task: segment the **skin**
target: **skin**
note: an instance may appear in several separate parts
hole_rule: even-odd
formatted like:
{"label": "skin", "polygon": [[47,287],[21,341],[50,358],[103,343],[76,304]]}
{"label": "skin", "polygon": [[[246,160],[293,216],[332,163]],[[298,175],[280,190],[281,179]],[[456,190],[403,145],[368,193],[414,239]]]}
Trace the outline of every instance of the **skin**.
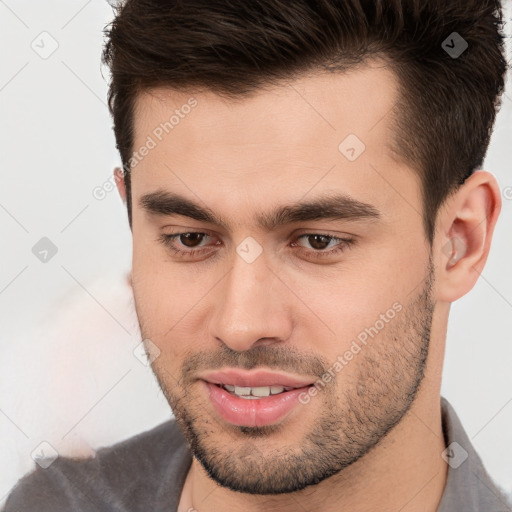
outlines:
{"label": "skin", "polygon": [[[396,161],[386,149],[392,138],[389,112],[397,99],[396,76],[381,62],[371,62],[346,74],[312,74],[233,103],[209,91],[186,92],[159,88],[138,97],[135,121],[135,148],[141,147],[154,129],[193,96],[199,104],[132,169],[133,239],[132,284],[141,333],[161,350],[151,367],[195,455],[181,496],[179,511],[194,509],[200,512],[323,510],[435,512],[446,483],[447,465],[440,456],[445,447],[441,424],[440,387],[450,304],[471,290],[484,266],[501,206],[498,184],[491,173],[479,169],[443,205],[437,218],[435,239],[431,248],[423,231],[420,181],[408,165]],[[309,403],[295,407],[281,422],[266,428],[248,428],[227,424],[215,411],[197,378],[200,371],[225,367],[268,368],[309,379],[319,379],[350,347],[352,341],[397,302],[402,308]],[[260,229],[254,220],[261,212],[333,191],[343,192],[380,210],[379,221],[320,220],[280,226],[269,232]],[[226,222],[230,229],[185,217],[148,215],[139,205],[140,197],[159,188],[178,193],[211,209]],[[206,232],[211,234],[188,245],[178,238],[173,244],[182,250],[205,249],[202,256],[177,257],[158,238],[161,233]],[[354,237],[357,241],[338,254],[315,260],[311,254],[336,247],[336,241],[315,246],[312,237],[295,240],[303,233]],[[352,163],[337,148],[350,132],[357,135],[367,147]],[[238,255],[235,248],[249,235],[261,245],[262,254],[250,264]],[[127,200],[121,173],[116,169],[118,192]],[[453,237],[458,239],[456,254],[447,249]]]}

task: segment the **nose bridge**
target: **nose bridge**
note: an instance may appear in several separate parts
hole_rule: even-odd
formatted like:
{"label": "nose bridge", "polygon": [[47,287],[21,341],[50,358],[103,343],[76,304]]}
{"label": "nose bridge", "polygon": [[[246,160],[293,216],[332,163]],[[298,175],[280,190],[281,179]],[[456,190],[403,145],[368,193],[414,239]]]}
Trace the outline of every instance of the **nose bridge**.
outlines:
{"label": "nose bridge", "polygon": [[248,350],[262,338],[285,339],[289,336],[290,321],[286,314],[287,309],[282,303],[281,291],[278,285],[279,281],[271,268],[267,256],[253,242],[247,241],[240,244],[237,248],[237,252],[233,257],[232,269],[228,273],[222,282],[219,303],[215,306],[216,312],[212,335],[221,340],[233,350]]}

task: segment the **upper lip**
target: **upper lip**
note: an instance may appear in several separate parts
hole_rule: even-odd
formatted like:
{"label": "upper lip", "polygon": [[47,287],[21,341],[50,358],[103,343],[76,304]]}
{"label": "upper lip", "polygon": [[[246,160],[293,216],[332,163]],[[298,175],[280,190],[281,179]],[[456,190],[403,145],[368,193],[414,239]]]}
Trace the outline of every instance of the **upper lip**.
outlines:
{"label": "upper lip", "polygon": [[200,379],[216,384],[231,385],[242,387],[256,387],[279,386],[299,388],[311,385],[314,381],[302,379],[297,377],[265,370],[245,371],[230,368],[222,370],[205,373],[199,376]]}

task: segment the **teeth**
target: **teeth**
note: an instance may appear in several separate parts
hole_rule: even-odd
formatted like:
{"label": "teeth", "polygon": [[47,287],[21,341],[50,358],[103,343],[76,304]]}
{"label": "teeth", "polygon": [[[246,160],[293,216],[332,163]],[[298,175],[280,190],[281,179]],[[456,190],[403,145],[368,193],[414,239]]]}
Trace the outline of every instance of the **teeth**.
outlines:
{"label": "teeth", "polygon": [[250,399],[265,397],[272,395],[278,394],[288,390],[293,389],[292,387],[280,386],[275,386],[249,387],[245,387],[235,386],[226,384],[222,386],[230,392],[240,397]]}
{"label": "teeth", "polygon": [[235,386],[234,393],[238,395],[250,395],[251,393],[251,388],[249,387],[241,387]]}
{"label": "teeth", "polygon": [[261,397],[265,397],[269,396],[271,392],[271,388],[267,386],[268,387],[257,387],[251,388],[251,392],[253,396]]}

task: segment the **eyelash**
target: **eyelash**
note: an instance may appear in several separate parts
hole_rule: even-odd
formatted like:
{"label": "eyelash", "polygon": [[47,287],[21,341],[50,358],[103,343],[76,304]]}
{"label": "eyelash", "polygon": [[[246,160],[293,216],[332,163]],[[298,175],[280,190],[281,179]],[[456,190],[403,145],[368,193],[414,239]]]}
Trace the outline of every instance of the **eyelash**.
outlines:
{"label": "eyelash", "polygon": [[[343,238],[321,233],[307,233],[299,235],[293,243],[302,238],[313,236],[319,236],[328,238],[330,243],[332,240],[340,242],[335,249],[325,251],[315,250],[307,251],[313,258],[318,259],[332,256],[342,252],[355,243],[355,238]],[[185,256],[194,256],[199,254],[205,252],[205,249],[198,249],[186,250],[176,249],[173,244],[175,239],[182,235],[189,234],[197,234],[209,236],[211,234],[204,232],[180,232],[182,233],[170,234],[164,234],[160,235],[159,240],[176,255],[180,257]]]}

